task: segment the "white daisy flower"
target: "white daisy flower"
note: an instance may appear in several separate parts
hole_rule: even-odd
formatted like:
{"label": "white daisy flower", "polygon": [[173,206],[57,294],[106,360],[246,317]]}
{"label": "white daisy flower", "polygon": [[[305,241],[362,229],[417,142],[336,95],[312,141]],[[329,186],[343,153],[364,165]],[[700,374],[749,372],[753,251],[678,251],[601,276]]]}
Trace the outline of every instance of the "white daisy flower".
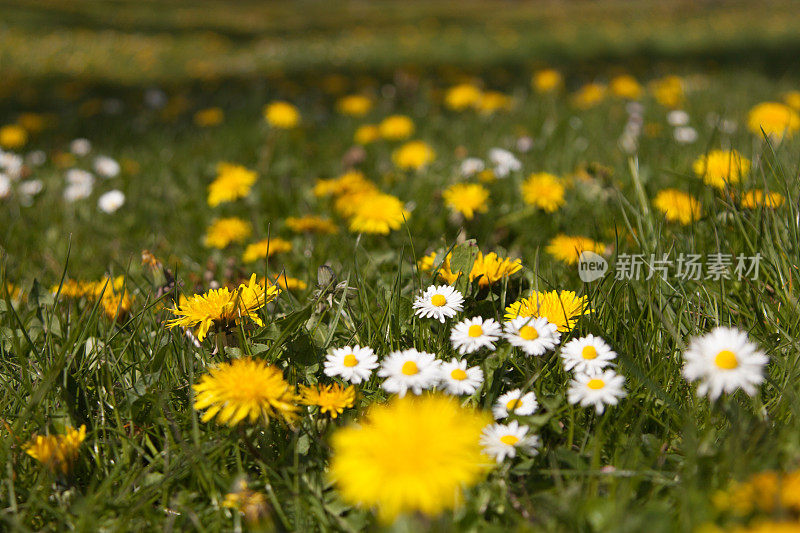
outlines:
{"label": "white daisy flower", "polygon": [[121,171],[120,164],[115,160],[109,157],[100,155],[94,159],[94,170],[100,175],[106,178],[112,178],[117,176]]}
{"label": "white daisy flower", "polygon": [[119,208],[123,206],[125,202],[125,197],[124,193],[118,190],[112,190],[101,195],[98,199],[98,206],[100,210],[108,214],[116,212]]}
{"label": "white daisy flower", "polygon": [[505,178],[513,171],[519,171],[522,167],[521,163],[514,155],[514,154],[504,149],[498,148],[492,148],[489,152],[489,159],[494,166],[493,172],[497,178]]}
{"label": "white daisy flower", "polygon": [[484,170],[485,166],[484,162],[478,158],[471,157],[463,160],[460,167],[460,172],[462,176],[466,177],[470,177]]}
{"label": "white daisy flower", "polygon": [[463,303],[464,299],[461,293],[448,285],[442,285],[438,286],[430,286],[422,295],[417,297],[413,305],[416,315],[425,318],[434,318],[444,323],[446,318],[451,318],[463,309]]}
{"label": "white daisy flower", "polygon": [[7,175],[3,173],[0,173],[0,199],[7,198],[11,193],[12,188],[11,181]]}
{"label": "white daisy flower", "polygon": [[85,156],[90,152],[92,147],[91,143],[88,139],[82,138],[78,138],[73,140],[70,144],[70,150],[74,155],[81,156]]}
{"label": "white daisy flower", "polygon": [[464,320],[458,323],[452,328],[450,338],[454,348],[462,355],[475,352],[482,348],[486,347],[493,351],[496,348],[494,343],[498,341],[501,335],[501,326],[494,320],[490,318],[485,320],[480,317],[472,317],[474,318]]}
{"label": "white daisy flower", "polygon": [[510,321],[504,323],[505,336],[508,341],[514,346],[520,347],[526,354],[536,356],[541,355],[555,347],[560,341],[560,334],[557,329],[557,326],[551,323],[544,317],[518,317]]}
{"label": "white daisy flower", "polygon": [[578,373],[571,382],[568,391],[568,401],[573,404],[580,404],[583,408],[594,404],[597,414],[603,413],[606,405],[616,405],[620,399],[626,395],[623,386],[625,381],[624,377],[617,374],[612,370],[606,370],[599,373],[590,374],[584,373]]}
{"label": "white daisy flower", "polygon": [[357,345],[353,347],[347,346],[338,349],[334,349],[331,353],[327,355],[324,364],[324,373],[329,377],[339,376],[344,380],[356,384],[369,380],[372,370],[378,367],[377,358],[373,351],[370,347],[361,347]]}
{"label": "white daisy flower", "polygon": [[435,359],[434,353],[420,352],[415,349],[408,350],[392,352],[384,359],[378,372],[378,376],[387,378],[382,385],[383,389],[390,393],[395,393],[402,398],[409,389],[418,396],[423,390],[433,388],[440,379],[439,367],[441,362]]}
{"label": "white daisy flower", "polygon": [[539,444],[539,438],[535,435],[528,435],[529,426],[524,425],[520,426],[517,421],[512,421],[507,424],[492,424],[485,427],[480,438],[480,443],[483,448],[484,453],[495,458],[499,464],[507,457],[512,458],[516,456],[517,449],[523,450],[533,455],[539,453],[536,449]]}
{"label": "white daisy flower", "polygon": [[585,337],[573,339],[564,345],[561,350],[561,354],[565,370],[586,373],[597,372],[612,364],[611,361],[616,358],[616,354],[606,342],[601,338],[590,334]]}
{"label": "white daisy flower", "polygon": [[731,393],[741,387],[749,396],[755,394],[757,386],[764,382],[764,368],[769,358],[759,350],[757,346],[749,341],[746,333],[734,328],[718,327],[706,335],[693,338],[683,356],[684,360],[683,375],[689,381],[701,381],[697,391],[698,395],[706,395],[713,401],[723,393]]}
{"label": "white daisy flower", "polygon": [[466,360],[459,360],[454,358],[449,362],[443,362],[440,366],[440,380],[446,387],[446,392],[453,395],[473,395],[483,382],[483,372],[481,368],[477,366],[467,368],[468,364]]}
{"label": "white daisy flower", "polygon": [[492,410],[495,419],[500,419],[505,418],[511,414],[519,416],[525,416],[533,414],[538,408],[538,403],[534,392],[530,391],[523,395],[521,389],[515,389],[500,396],[495,403]]}

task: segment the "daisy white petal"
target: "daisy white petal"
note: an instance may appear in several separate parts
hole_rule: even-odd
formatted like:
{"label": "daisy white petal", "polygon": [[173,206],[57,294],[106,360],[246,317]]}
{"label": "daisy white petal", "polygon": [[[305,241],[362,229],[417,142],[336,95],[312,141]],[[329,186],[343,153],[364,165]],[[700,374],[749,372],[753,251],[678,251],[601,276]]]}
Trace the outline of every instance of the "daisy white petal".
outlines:
{"label": "daisy white petal", "polygon": [[413,305],[416,315],[425,318],[434,318],[444,323],[447,318],[451,318],[463,309],[463,305],[464,299],[461,293],[448,285],[442,285],[438,286],[430,286],[422,295],[417,297]]}
{"label": "daisy white petal", "polygon": [[361,347],[357,345],[353,347],[347,346],[342,348],[334,349],[326,358],[324,365],[324,373],[331,377],[338,376],[351,383],[357,384],[368,380],[373,370],[378,367],[377,358],[372,349],[368,347]]}
{"label": "daisy white petal", "polygon": [[483,382],[483,372],[481,368],[477,366],[469,368],[466,360],[459,360],[454,358],[449,362],[445,362],[440,365],[440,380],[445,385],[447,393],[455,395],[473,395]]}
{"label": "daisy white petal", "polygon": [[506,457],[515,458],[518,449],[523,450],[533,455],[539,453],[536,449],[539,444],[539,438],[535,435],[528,435],[529,426],[524,425],[520,426],[517,421],[512,421],[507,424],[491,424],[484,429],[480,438],[480,443],[483,447],[484,453],[494,458],[500,464]]}
{"label": "daisy white petal", "polygon": [[479,316],[474,318],[466,319],[458,323],[452,328],[450,338],[454,348],[462,355],[473,353],[483,348],[487,348],[492,351],[496,350],[495,344],[499,339],[501,335],[501,327],[497,322],[490,318],[485,320]]}
{"label": "daisy white petal", "polygon": [[501,419],[513,414],[519,416],[525,416],[533,414],[538,408],[538,403],[535,395],[532,391],[522,395],[521,389],[515,389],[500,396],[496,402],[492,409],[495,419]]}
{"label": "daisy white petal", "polygon": [[415,349],[392,352],[384,359],[378,372],[379,377],[387,378],[382,385],[383,389],[390,393],[395,393],[402,398],[409,390],[418,396],[423,390],[432,388],[438,383],[440,376],[440,361],[436,360],[434,354],[424,352],[420,352]]}
{"label": "daisy white petal", "polygon": [[529,355],[537,356],[541,355],[554,348],[560,341],[560,334],[556,326],[543,317],[519,317],[504,323],[505,337],[512,345],[520,348]]}
{"label": "daisy white petal", "polygon": [[624,388],[625,379],[610,369],[599,373],[578,373],[571,382],[568,391],[568,401],[573,404],[579,404],[583,407],[594,406],[597,414],[602,414],[607,405],[616,405],[620,399],[626,395]]}
{"label": "daisy white petal", "polygon": [[601,338],[590,334],[585,337],[574,339],[568,342],[562,347],[560,356],[563,360],[565,370],[579,372],[583,373],[600,371],[612,364],[612,360],[616,358],[616,354],[606,342]]}

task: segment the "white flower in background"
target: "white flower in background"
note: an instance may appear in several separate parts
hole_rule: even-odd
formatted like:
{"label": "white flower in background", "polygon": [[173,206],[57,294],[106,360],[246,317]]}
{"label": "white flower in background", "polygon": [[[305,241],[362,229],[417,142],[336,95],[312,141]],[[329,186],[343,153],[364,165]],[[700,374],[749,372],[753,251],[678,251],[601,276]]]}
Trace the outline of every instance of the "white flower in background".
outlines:
{"label": "white flower in background", "polygon": [[74,155],[81,156],[85,156],[90,152],[92,147],[91,143],[88,139],[82,138],[78,138],[71,141],[70,146],[70,150]]}
{"label": "white flower in background", "polygon": [[540,443],[537,435],[528,435],[529,427],[525,425],[520,426],[517,421],[512,421],[507,424],[492,424],[486,427],[483,431],[479,441],[485,454],[495,458],[499,464],[507,457],[514,458],[518,449],[534,455],[538,453],[536,449]]}
{"label": "white flower in background", "polygon": [[377,358],[373,350],[369,347],[361,347],[357,345],[353,347],[347,346],[342,348],[334,349],[326,358],[324,365],[324,373],[329,377],[339,376],[344,380],[356,384],[369,380],[372,370],[378,367]]}
{"label": "white flower in background", "polygon": [[505,178],[512,172],[521,170],[522,166],[520,161],[509,151],[499,148],[492,148],[489,152],[489,159],[494,167],[494,173],[497,178]]}
{"label": "white flower in background", "polygon": [[168,98],[166,94],[163,90],[156,88],[150,88],[145,91],[144,98],[145,103],[149,108],[154,109],[161,109],[167,104]]}
{"label": "white flower in background", "polygon": [[560,334],[556,326],[543,317],[519,317],[504,323],[505,338],[514,346],[521,348],[526,354],[536,356],[541,355],[554,348],[560,341]]}
{"label": "white flower in background", "polygon": [[43,181],[36,179],[31,180],[27,180],[19,183],[17,187],[17,191],[20,197],[20,203],[23,205],[28,206],[32,205],[33,197],[41,192],[43,188]]}
{"label": "white flower in background", "polygon": [[606,405],[616,405],[620,399],[626,395],[623,387],[625,379],[611,370],[606,370],[600,373],[588,374],[579,372],[570,383],[568,391],[568,401],[573,404],[579,404],[583,407],[594,406],[597,414],[603,414]]}
{"label": "white flower in background", "polygon": [[483,372],[481,368],[477,366],[469,368],[466,360],[459,360],[454,358],[449,362],[445,362],[441,363],[440,368],[441,381],[445,386],[448,393],[454,395],[473,395],[483,382]]}
{"label": "white flower in background", "polygon": [[4,173],[0,173],[0,199],[6,198],[10,195],[11,191],[11,181],[9,177]]}
{"label": "white flower in background", "polygon": [[577,338],[568,342],[562,347],[560,355],[562,357],[565,370],[585,373],[590,372],[597,372],[612,364],[612,360],[616,358],[616,354],[606,342],[601,338],[590,334],[585,337]]}
{"label": "white flower in background", "polygon": [[462,355],[473,353],[485,347],[492,351],[496,350],[495,343],[500,339],[501,333],[501,326],[497,322],[490,318],[485,320],[481,317],[473,317],[475,318],[466,319],[458,323],[452,328],[450,337],[453,347]]}
{"label": "white flower in background", "polygon": [[115,212],[125,204],[125,195],[120,191],[115,189],[102,194],[98,199],[98,208],[105,213],[110,214]]}
{"label": "white flower in background", "polygon": [[23,165],[23,158],[16,154],[9,152],[4,152],[0,151],[0,169],[6,174],[9,179],[14,180],[18,179],[20,177]]}
{"label": "white flower in background", "polygon": [[81,169],[71,169],[66,172],[65,177],[68,184],[63,193],[64,199],[69,203],[86,198],[91,195],[93,188],[94,180],[94,176],[90,173]]}
{"label": "white flower in background", "polygon": [[685,144],[691,144],[697,141],[698,137],[697,131],[693,128],[689,126],[676,127],[674,131],[674,138],[678,143]]}
{"label": "white flower in background", "polygon": [[502,419],[510,415],[525,416],[533,414],[538,408],[538,403],[534,392],[530,391],[523,395],[521,389],[515,389],[500,396],[495,403],[492,409],[495,419]]}
{"label": "white flower in background", "polygon": [[47,161],[47,157],[45,152],[41,150],[36,150],[27,154],[26,159],[27,163],[32,166],[41,166]]}
{"label": "white flower in background", "polygon": [[81,169],[77,169],[73,168],[66,171],[65,176],[66,181],[71,185],[86,185],[93,186],[94,182],[94,176],[89,172]]}
{"label": "white flower in background", "polygon": [[639,102],[632,101],[627,103],[625,107],[626,111],[630,116],[635,117],[642,118],[645,109],[644,105]]}
{"label": "white flower in background", "polygon": [[769,358],[759,350],[757,346],[749,341],[746,333],[734,328],[718,327],[706,335],[693,338],[683,356],[684,360],[683,375],[690,382],[699,381],[698,395],[707,395],[711,400],[715,400],[723,393],[732,393],[741,388],[749,395],[754,395],[758,387],[764,380],[764,370]]}
{"label": "white flower in background", "polygon": [[120,164],[115,160],[106,156],[97,156],[94,161],[94,168],[97,173],[98,174],[106,178],[112,178],[117,176],[120,172]]}
{"label": "white flower in background", "polygon": [[527,153],[533,148],[534,142],[532,138],[528,136],[522,136],[517,139],[516,144],[516,148],[519,152],[523,153]]}
{"label": "white flower in background", "polygon": [[682,126],[686,126],[690,120],[690,116],[685,111],[681,110],[672,110],[667,115],[667,121],[669,125],[675,127]]}
{"label": "white flower in background", "polygon": [[463,303],[464,299],[460,292],[448,285],[442,285],[438,286],[431,286],[420,296],[416,298],[413,306],[416,315],[425,318],[434,318],[444,323],[447,318],[451,318],[463,309]]}
{"label": "white flower in background", "polygon": [[472,157],[463,160],[460,166],[460,172],[462,176],[466,177],[470,177],[484,170],[485,165],[482,159]]}
{"label": "white flower in background", "polygon": [[378,372],[378,376],[386,378],[381,387],[389,393],[395,393],[402,397],[410,390],[417,395],[421,394],[423,390],[433,388],[438,382],[440,378],[440,363],[432,353],[420,352],[415,349],[392,352],[384,359]]}

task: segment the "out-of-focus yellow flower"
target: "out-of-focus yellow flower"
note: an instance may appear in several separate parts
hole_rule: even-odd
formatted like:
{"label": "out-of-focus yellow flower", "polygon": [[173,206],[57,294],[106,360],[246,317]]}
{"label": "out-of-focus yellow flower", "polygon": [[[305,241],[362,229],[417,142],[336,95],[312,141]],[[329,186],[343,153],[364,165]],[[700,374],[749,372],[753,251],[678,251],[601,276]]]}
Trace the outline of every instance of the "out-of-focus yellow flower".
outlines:
{"label": "out-of-focus yellow flower", "polygon": [[511,109],[513,104],[512,98],[498,91],[487,91],[482,94],[480,99],[477,104],[477,107],[480,112],[486,114],[490,114],[501,110],[506,111]]}
{"label": "out-of-focus yellow flower", "polygon": [[273,127],[280,129],[291,129],[295,127],[299,124],[301,118],[299,110],[295,106],[288,102],[282,101],[274,101],[267,105],[263,109],[263,114],[266,121]]}
{"label": "out-of-focus yellow flower", "polygon": [[532,77],[531,83],[533,88],[540,93],[546,93],[555,91],[559,89],[563,86],[563,77],[560,72],[553,69],[542,69],[535,72]]}
{"label": "out-of-focus yellow flower", "polygon": [[684,87],[683,80],[677,76],[668,76],[666,77],[652,81],[649,85],[650,91],[658,103],[665,107],[672,108],[677,108],[684,102]]}
{"label": "out-of-focus yellow flower", "polygon": [[209,127],[221,124],[224,120],[224,111],[218,107],[211,107],[197,111],[194,116],[194,123],[201,127]]}
{"label": "out-of-focus yellow flower", "polygon": [[355,170],[350,170],[341,175],[336,178],[330,179],[318,179],[313,189],[314,195],[318,197],[333,196],[339,196],[360,191],[368,190],[372,191],[377,189],[374,183],[368,180],[361,171]]}
{"label": "out-of-focus yellow flower", "polygon": [[392,230],[396,230],[410,217],[410,212],[406,210],[399,199],[391,195],[380,193],[369,193],[354,203],[349,225],[350,232],[360,232],[374,234],[387,234]]}
{"label": "out-of-focus yellow flower", "polygon": [[298,233],[310,233],[335,234],[339,231],[337,225],[329,219],[311,215],[307,215],[302,217],[288,217],[286,220],[286,226],[292,231]]}
{"label": "out-of-focus yellow flower", "polygon": [[784,137],[789,138],[800,128],[800,114],[789,106],[775,102],[764,102],[753,107],[750,111],[748,117],[748,129],[753,133],[760,136],[762,132],[775,142],[782,140]]}
{"label": "out-of-focus yellow flower", "polygon": [[653,201],[654,206],[663,213],[666,219],[671,222],[678,222],[683,225],[688,225],[700,218],[701,214],[701,206],[699,201],[691,195],[676,189],[663,189],[657,194]]}
{"label": "out-of-focus yellow flower", "polygon": [[741,179],[750,169],[750,160],[744,157],[735,150],[714,150],[706,154],[702,155],[695,160],[693,167],[696,176],[702,179],[707,184],[719,189],[723,189],[728,185],[738,183]]}
{"label": "out-of-focus yellow flower", "polygon": [[599,83],[589,83],[580,88],[577,92],[572,95],[572,104],[581,109],[589,109],[601,103],[605,98],[607,90],[605,86]]}
{"label": "out-of-focus yellow flower", "polygon": [[445,103],[448,108],[453,110],[460,111],[470,108],[476,107],[482,97],[482,93],[480,89],[474,85],[469,83],[464,83],[452,87],[446,92],[445,99]]}
{"label": "out-of-focus yellow flower", "polygon": [[800,111],[800,91],[791,91],[783,94],[783,100],[785,104],[792,108],[796,111]]}
{"label": "out-of-focus yellow flower", "polygon": [[372,100],[364,95],[355,94],[343,97],[337,101],[337,109],[341,114],[358,117],[362,116],[369,112],[372,108],[373,104]]}
{"label": "out-of-focus yellow flower", "polygon": [[233,242],[243,242],[252,232],[252,227],[248,222],[236,217],[229,217],[227,218],[215,219],[208,228],[204,240],[204,246],[209,247],[223,249]]}
{"label": "out-of-focus yellow flower", "polygon": [[406,170],[419,170],[435,160],[436,155],[433,149],[429,145],[422,141],[410,141],[397,148],[392,155],[392,160],[398,168]]}
{"label": "out-of-focus yellow flower", "polygon": [[284,253],[289,251],[293,248],[291,242],[276,237],[262,240],[247,246],[243,254],[242,259],[243,263],[248,263],[264,259],[278,253]]}
{"label": "out-of-focus yellow flower", "polygon": [[208,206],[215,207],[222,203],[229,202],[248,195],[257,177],[256,173],[240,165],[222,162],[217,165],[217,178],[208,186]]}
{"label": "out-of-focus yellow flower", "polygon": [[33,133],[37,133],[43,130],[47,127],[47,118],[42,114],[26,112],[28,113],[21,113],[17,120],[17,124],[29,132]]}
{"label": "out-of-focus yellow flower", "polygon": [[225,496],[222,506],[228,508],[233,509],[243,514],[247,522],[254,525],[267,516],[268,510],[265,494],[251,490],[246,481],[242,480],[237,485],[236,489]]}
{"label": "out-of-focus yellow flower", "polygon": [[78,456],[81,444],[85,440],[86,432],[86,426],[82,424],[78,430],[68,426],[64,435],[58,435],[34,436],[25,446],[26,453],[44,465],[54,473],[67,474]]}
{"label": "out-of-focus yellow flower", "polygon": [[769,192],[759,189],[755,190],[751,190],[744,193],[741,200],[741,207],[748,209],[756,209],[762,207],[773,209],[777,208],[784,204],[785,200],[784,196],[776,192]]}
{"label": "out-of-focus yellow flower", "polygon": [[589,251],[601,254],[605,253],[606,245],[583,236],[571,236],[563,234],[559,234],[550,241],[546,248],[547,252],[557,259],[568,264],[577,264],[582,252]]}
{"label": "out-of-focus yellow flower", "polygon": [[301,386],[300,388],[301,398],[300,403],[311,406],[318,406],[322,414],[327,414],[334,419],[343,413],[344,409],[353,407],[355,399],[355,389],[352,385],[347,387],[338,384],[328,385],[319,384],[313,387]]}
{"label": "out-of-focus yellow flower", "polygon": [[488,211],[488,206],[489,192],[486,188],[479,184],[473,184],[459,183],[451,186],[443,192],[443,198],[447,206],[454,211],[462,214],[467,220],[471,220],[476,212],[484,213]]}
{"label": "out-of-focus yellow flower", "polygon": [[28,133],[24,128],[16,124],[11,124],[0,127],[0,147],[13,150],[21,148],[28,142]]}
{"label": "out-of-focus yellow flower", "polygon": [[523,183],[521,187],[523,201],[527,204],[532,205],[549,213],[553,213],[564,204],[565,187],[558,177],[548,173],[533,173]]}
{"label": "out-of-focus yellow flower", "polygon": [[412,120],[408,117],[404,115],[392,115],[382,120],[378,126],[381,136],[387,140],[403,140],[409,138],[413,133],[415,128]]}
{"label": "out-of-focus yellow flower", "polygon": [[643,89],[641,85],[633,76],[625,74],[614,77],[609,84],[609,90],[613,96],[624,99],[631,100],[639,100],[643,93]]}
{"label": "out-of-focus yellow flower", "polygon": [[354,134],[354,141],[356,144],[365,145],[375,142],[381,138],[381,133],[379,127],[374,124],[364,124],[357,128]]}

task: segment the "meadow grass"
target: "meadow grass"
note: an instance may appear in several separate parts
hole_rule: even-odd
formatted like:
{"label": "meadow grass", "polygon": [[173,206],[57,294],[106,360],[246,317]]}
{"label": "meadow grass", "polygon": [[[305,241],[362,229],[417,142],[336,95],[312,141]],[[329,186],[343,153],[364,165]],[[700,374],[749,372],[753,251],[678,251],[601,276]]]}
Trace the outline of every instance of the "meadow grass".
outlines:
{"label": "meadow grass", "polygon": [[[356,404],[334,420],[306,406],[294,429],[278,421],[230,426],[201,421],[192,387],[214,364],[247,356],[276,364],[291,385],[333,381],[322,373],[323,357],[334,348],[355,344],[372,347],[380,358],[410,346],[448,360],[455,355],[447,325],[414,316],[412,302],[434,279],[416,265],[427,252],[452,250],[454,266],[469,272],[475,248],[522,260],[523,270],[485,289],[463,278],[455,284],[467,297],[460,319],[478,315],[503,321],[504,307],[533,291],[572,290],[587,296],[591,309],[563,339],[599,334],[617,353],[617,371],[626,378],[626,397],[601,415],[567,402],[569,376],[556,353],[531,358],[507,344],[467,357],[485,373],[483,387],[463,402],[489,412],[499,395],[515,387],[534,391],[541,407],[534,415],[517,418],[542,439],[538,455],[522,453],[490,470],[485,480],[466,490],[462,505],[437,517],[404,516],[388,528],[398,531],[692,531],[702,526],[727,529],[759,519],[797,520],[797,507],[778,505],[767,512],[726,510],[714,496],[764,470],[794,471],[800,458],[797,256],[800,242],[798,136],[778,141],[747,130],[748,109],[799,87],[797,69],[769,51],[791,41],[791,3],[781,3],[756,22],[777,31],[731,41],[731,51],[755,41],[768,66],[707,65],[706,59],[725,57],[725,38],[704,27],[682,42],[676,35],[713,17],[711,10],[688,22],[643,15],[621,3],[611,6],[635,20],[659,20],[654,56],[623,53],[645,47],[648,36],[626,31],[606,13],[608,40],[579,38],[589,16],[531,38],[524,22],[565,21],[583,6],[521,7],[519,18],[469,2],[463,11],[420,4],[388,12],[400,16],[386,35],[340,35],[344,18],[302,17],[279,5],[242,7],[214,18],[174,5],[163,18],[137,3],[122,2],[114,19],[102,3],[78,2],[71,8],[74,26],[115,22],[106,33],[57,27],[44,44],[25,51],[20,43],[56,24],[61,3],[5,4],[13,24],[0,40],[0,51],[13,67],[0,107],[0,126],[15,122],[21,112],[40,113],[48,126],[15,152],[45,151],[44,165],[27,164],[23,179],[41,179],[44,189],[27,202],[15,189],[0,205],[0,330],[2,522],[9,530],[223,530],[349,531],[384,528],[371,511],[342,500],[328,473],[332,435],[389,397],[376,374],[358,388]],[[753,397],[740,391],[710,402],[680,374],[688,339],[720,325],[739,327],[770,357],[764,383]],[[182,329],[165,326],[179,297],[279,272],[302,279],[308,288],[287,291],[258,311],[263,327],[244,321],[199,343]],[[681,76],[686,95],[681,105],[698,140],[678,143],[664,107],[648,89],[642,97],[643,130],[633,151],[619,142],[630,116],[626,100],[609,96],[590,109],[577,109],[569,94],[596,78],[606,81],[624,70],[644,83],[672,73]],[[351,232],[328,200],[312,193],[316,180],[336,177],[351,166],[359,169],[383,191],[402,199],[410,213],[402,227],[384,236]],[[616,280],[620,254],[667,255],[674,260],[680,253],[761,255],[758,279],[682,280],[674,276]],[[494,146],[514,150],[523,170],[489,183],[488,211],[468,221],[446,208],[441,191],[462,180],[458,169],[466,155],[484,158]],[[400,170],[390,156],[400,142],[381,141],[358,148],[352,140],[357,127],[396,113],[408,115],[437,158],[421,171]],[[87,427],[87,437],[69,475],[56,474],[24,453],[32,434],[63,433],[67,425]],[[582,283],[576,266],[557,260],[544,249],[559,232],[602,241],[612,271],[597,281]],[[719,192],[696,177],[691,165],[702,153],[733,147],[753,162],[743,181]],[[490,114],[446,109],[445,90],[465,78],[512,96],[514,109]],[[207,203],[207,188],[222,160],[255,170],[259,177],[247,197],[212,208]],[[122,275],[133,306],[112,320],[99,299],[65,296],[70,280],[98,280]],[[551,172],[567,183],[566,204],[551,214],[524,204],[519,187],[530,172]],[[89,169],[99,153],[121,162],[120,176],[96,181],[90,198],[66,203],[63,176],[70,166]],[[442,21],[416,27],[408,55],[387,53],[418,19],[446,21],[470,36],[468,22],[510,40],[477,55]],[[680,188],[702,203],[702,215],[687,227],[667,221],[651,200],[665,187]],[[249,240],[217,251],[202,244],[212,218],[239,216],[254,227]],[[222,503],[241,478],[265,498],[266,517],[255,523]],[[566,77],[566,90],[540,95],[531,89],[528,51],[547,59]],[[288,131],[272,128],[262,118],[262,105],[280,99],[294,103],[302,115],[301,125]],[[288,238],[294,250],[248,265],[240,260],[246,244],[268,237]],[[287,216],[328,215],[340,228],[336,235],[295,234],[286,228]],[[336,99],[354,91],[371,95],[376,106],[357,119],[336,112]],[[779,208],[743,209],[740,193],[757,188],[779,192],[786,200]],[[731,33],[751,21],[752,9],[736,3],[721,15]],[[113,188],[125,192],[125,205],[111,215],[97,209],[97,196]],[[196,111],[217,106],[225,112],[221,124],[203,127],[194,121]],[[365,25],[393,18],[376,6],[354,4]],[[165,109],[144,105],[144,91],[158,82],[168,99]],[[62,45],[85,51],[85,78],[78,77]],[[83,136],[93,143],[89,156],[68,156],[70,141]],[[145,248],[161,262],[155,269],[141,263]],[[134,55],[115,57],[119,41]],[[436,49],[436,36],[446,35],[444,50]]]}

